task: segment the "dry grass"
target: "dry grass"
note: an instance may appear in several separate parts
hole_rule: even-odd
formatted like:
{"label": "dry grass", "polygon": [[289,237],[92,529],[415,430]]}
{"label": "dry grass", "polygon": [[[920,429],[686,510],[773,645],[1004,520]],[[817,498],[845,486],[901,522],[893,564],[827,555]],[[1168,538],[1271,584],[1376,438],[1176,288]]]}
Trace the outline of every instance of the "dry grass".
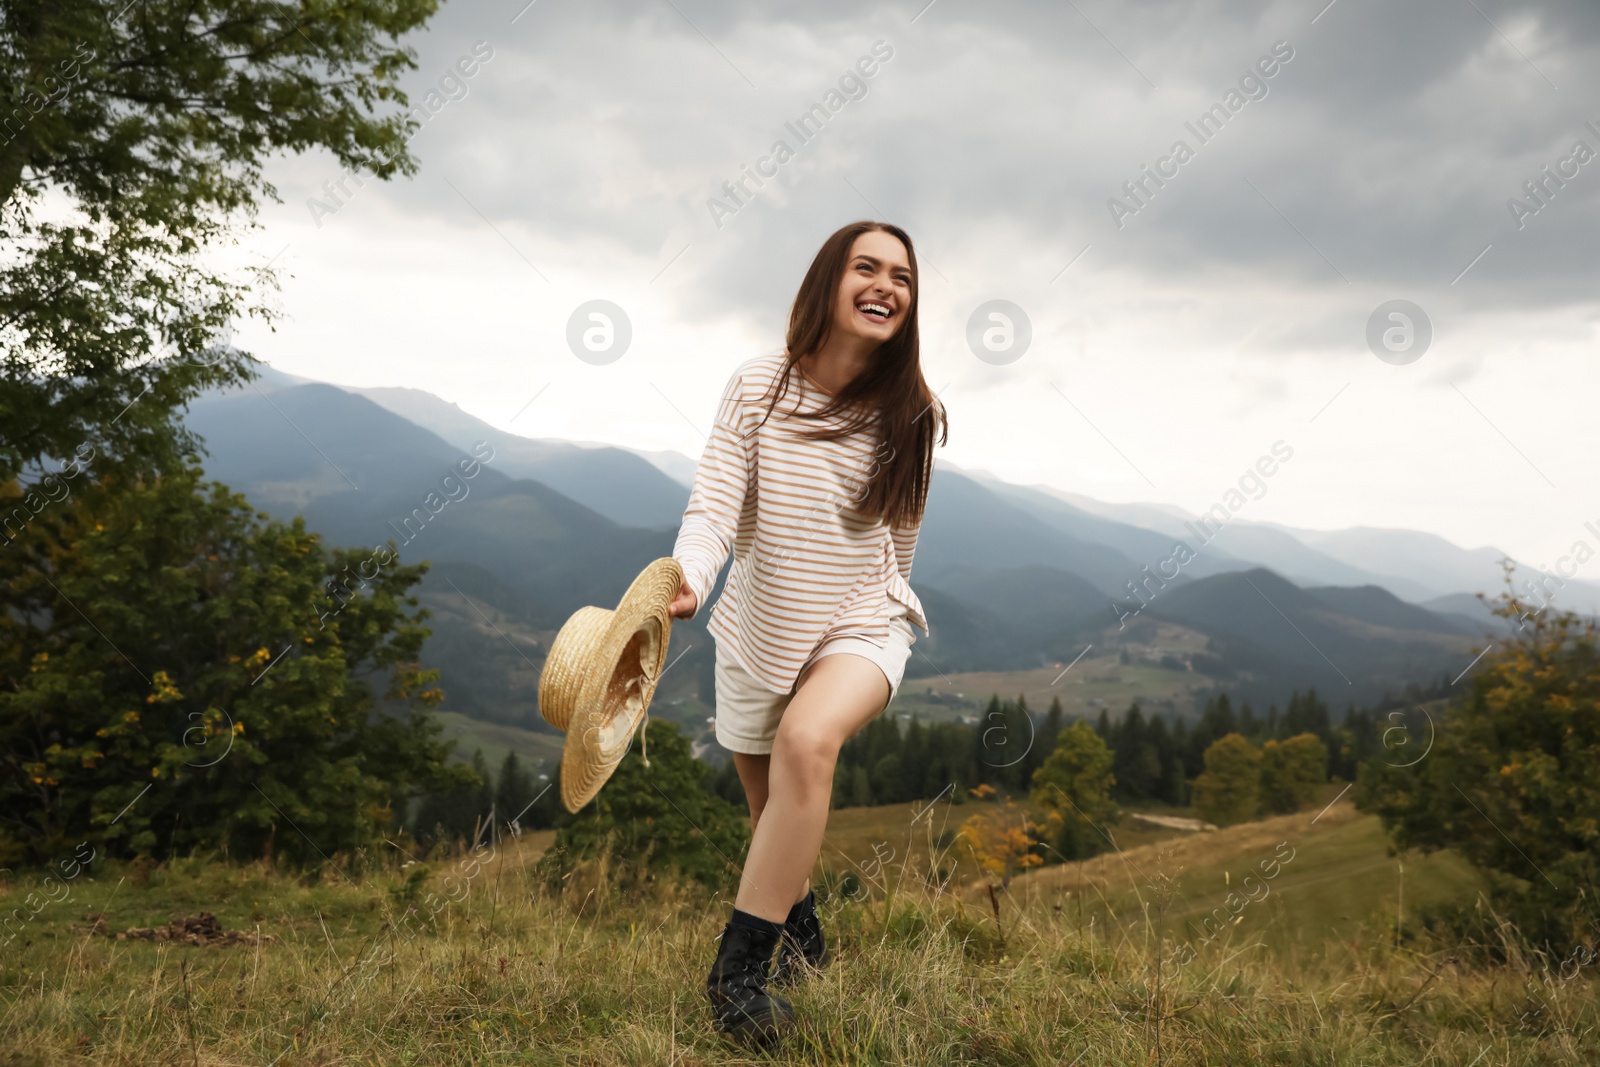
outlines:
{"label": "dry grass", "polygon": [[[1140,913],[1083,927],[1054,899],[1079,871],[1047,869],[998,896],[999,925],[987,891],[940,884],[936,826],[910,808],[885,815],[929,843],[877,868],[870,897],[826,911],[837,961],[793,996],[803,1025],[786,1047],[766,1058],[727,1046],[712,1030],[701,989],[729,903],[665,884],[643,897],[614,894],[602,863],[551,887],[538,858],[543,841],[505,842],[471,874],[446,859],[421,879],[397,857],[327,871],[314,883],[264,869],[182,861],[151,870],[97,866],[94,883],[79,878],[71,901],[47,906],[5,951],[0,971],[0,1064],[373,1065],[412,1064],[1076,1064],[1352,1064],[1521,1065],[1595,1063],[1600,999],[1589,967],[1573,978],[1508,942],[1506,964],[1469,966],[1442,949],[1393,942],[1380,931],[1314,961],[1222,944],[1158,984],[1158,927]],[[1187,865],[1214,881],[1216,855],[1252,856],[1288,838],[1304,851],[1351,832],[1359,818],[1336,809],[1311,826],[1309,814],[1131,849],[1095,876],[1107,901],[1142,885],[1132,865]],[[85,914],[104,913],[111,929],[152,924],[204,907],[230,927],[277,934],[278,944],[209,949],[117,941],[91,935]],[[428,892],[461,898],[402,933],[407,878],[417,907],[429,911]],[[39,878],[14,876],[3,904],[14,908]]]}
{"label": "dry grass", "polygon": [[1078,891],[1081,884],[1091,891],[1110,894],[1155,880],[1163,872],[1215,868],[1234,860],[1271,855],[1280,842],[1302,841],[1362,818],[1349,802],[1340,802],[1321,815],[1315,810],[1246,822],[1214,832],[1168,834],[1151,843],[1129,844],[1125,835],[1112,828],[1111,835],[1121,847],[1084,862],[1052,866],[1015,878],[1009,890],[1020,901],[1036,901]]}

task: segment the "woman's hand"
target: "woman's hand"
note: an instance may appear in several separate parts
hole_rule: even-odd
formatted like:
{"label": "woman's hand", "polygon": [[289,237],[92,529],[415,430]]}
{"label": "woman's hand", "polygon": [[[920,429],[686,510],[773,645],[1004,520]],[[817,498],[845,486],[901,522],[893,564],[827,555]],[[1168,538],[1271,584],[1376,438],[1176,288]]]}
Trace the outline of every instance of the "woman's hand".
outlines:
{"label": "woman's hand", "polygon": [[698,606],[698,599],[686,580],[684,580],[678,593],[669,606],[669,616],[673,618],[685,618],[694,614]]}

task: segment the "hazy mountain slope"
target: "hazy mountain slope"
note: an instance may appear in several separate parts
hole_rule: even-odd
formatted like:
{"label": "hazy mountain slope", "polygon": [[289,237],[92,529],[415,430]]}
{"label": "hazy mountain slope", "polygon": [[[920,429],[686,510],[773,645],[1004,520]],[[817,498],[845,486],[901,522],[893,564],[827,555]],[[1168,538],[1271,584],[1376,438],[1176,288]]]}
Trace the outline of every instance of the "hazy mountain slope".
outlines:
{"label": "hazy mountain slope", "polygon": [[676,451],[668,450],[652,450],[630,449],[636,454],[650,463],[680,485],[687,491],[691,489],[697,464],[697,460]]}
{"label": "hazy mountain slope", "polygon": [[1190,524],[1196,521],[1181,509],[1153,504],[1108,504],[1046,486],[1015,486],[987,474],[978,477],[979,482],[1059,529],[1082,539],[1114,547],[1151,565],[1170,556],[1174,540],[1183,540],[1197,555],[1183,573],[1192,578],[1265,566],[1295,581],[1310,585],[1355,585],[1378,584],[1412,600],[1433,596],[1429,586],[1360,568],[1311,547],[1278,528],[1238,521],[1230,522],[1217,533],[1213,523],[1209,541],[1203,539]]}
{"label": "hazy mountain slope", "polygon": [[[1175,542],[1180,539],[1187,541],[1193,549],[1199,546],[1197,540],[1186,532],[1179,536],[1095,515],[1037,489],[1012,485],[996,480],[983,480],[979,484],[1054,528],[1081,541],[1103,545],[1138,563],[1135,568],[1146,565],[1154,569],[1159,562],[1172,556]],[[1205,551],[1183,570],[1189,578],[1229,570],[1244,569],[1250,565],[1219,552]]]}
{"label": "hazy mountain slope", "polygon": [[932,628],[931,635],[919,632],[905,671],[908,678],[982,669],[1001,670],[1036,665],[1037,651],[1018,645],[1014,627],[1003,617],[917,580],[914,585]]}
{"label": "hazy mountain slope", "polygon": [[259,392],[251,388],[196,400],[183,421],[205,439],[205,469],[213,476],[250,493],[251,502],[260,509],[288,514],[305,509],[314,500],[349,495],[353,506],[369,510],[388,498],[419,504],[463,453],[430,432],[365,400],[332,386],[316,383]]}
{"label": "hazy mountain slope", "polygon": [[[935,630],[928,654],[946,670],[1034,668],[1040,666],[1085,628],[1096,629],[1114,616],[1109,596],[1078,575],[1041,564],[1031,564],[1019,567],[1001,568],[955,565],[942,570],[936,580],[918,580],[916,587]],[[981,631],[971,627],[981,619]]]}
{"label": "hazy mountain slope", "polygon": [[[483,567],[516,593],[534,598],[540,618],[548,622],[609,594],[613,602],[650,558],[670,554],[674,533],[623,526],[541,482],[506,476],[497,450],[472,480],[461,478],[456,463],[471,455],[367,399],[330,386],[314,385],[285,389],[266,398],[247,392],[197,404],[187,422],[208,440],[207,474],[246,492],[255,505],[283,517],[295,510],[332,543],[370,546],[394,537],[404,560],[455,560]],[[436,502],[446,493],[440,482],[452,473],[467,495],[444,504],[438,514],[419,524],[415,515],[432,493]]]}
{"label": "hazy mountain slope", "polygon": [[1103,621],[1114,617],[1107,595],[1076,574],[1046,565],[1033,564],[1007,568],[956,566],[943,571],[935,586],[970,605],[975,605],[1006,619],[1009,625],[1023,632],[1038,632],[1093,618]]}
{"label": "hazy mountain slope", "polygon": [[[452,707],[475,716],[537,728],[537,676],[553,632],[581,605],[613,606],[646,562],[671,552],[687,491],[638,454],[505,435],[434,397],[396,389],[417,414],[459,439],[451,441],[355,392],[278,376],[260,385],[197,401],[187,421],[208,443],[207,471],[280,519],[298,513],[330,543],[361,547],[396,539],[405,562],[431,561],[419,593],[435,614],[424,662],[441,669]],[[1363,699],[1464,666],[1474,638],[1472,620],[1405,603],[1374,583],[1303,589],[1265,568],[1208,575],[1191,564],[1126,629],[1118,626],[1110,601],[1126,598],[1125,583],[1170,552],[1171,535],[1101,516],[1040,491],[983,480],[939,462],[912,574],[934,633],[919,640],[908,676],[954,671],[1037,669],[1091,640],[1108,648],[1135,640],[1132,626],[1159,619],[1193,630],[1210,659],[1195,685],[1208,688],[1218,680],[1263,702],[1315,684],[1333,696]],[[688,653],[671,683],[685,695],[709,691],[710,650],[703,614],[681,632]],[[1358,572],[1270,527],[1235,525],[1221,536],[1253,531],[1316,568]],[[479,440],[491,441],[495,451],[474,479],[451,482],[466,497],[442,504],[443,480]],[[671,519],[654,529],[617,522],[615,515],[648,513]],[[538,470],[583,494],[583,500],[541,479],[513,475]],[[658,494],[630,513],[617,497]]]}
{"label": "hazy mountain slope", "polygon": [[1464,549],[1435,534],[1409,530],[1362,527],[1331,531],[1308,530],[1272,524],[1307,545],[1351,565],[1403,578],[1431,591],[1431,597],[1455,593],[1498,592],[1501,570],[1498,562],[1506,553],[1492,547]]}
{"label": "hazy mountain slope", "polygon": [[1474,627],[1474,632],[1497,633],[1508,633],[1513,623],[1493,614],[1485,602],[1470,594],[1456,593],[1426,601],[1421,606],[1441,615],[1461,620],[1463,624]]}
{"label": "hazy mountain slope", "polygon": [[583,445],[558,439],[533,439],[502,431],[432,394],[407,388],[366,388],[348,390],[365,397],[464,450],[480,439],[489,441],[497,449],[497,469],[514,478],[536,479],[622,525],[677,529],[688,500],[688,488],[642,456],[626,449],[603,445]]}
{"label": "hazy mountain slope", "polygon": [[1417,602],[1434,594],[1431,587],[1406,576],[1359,566],[1324,553],[1284,532],[1262,524],[1236,521],[1225,526],[1209,545],[1308,585],[1380,585],[1396,595]]}
{"label": "hazy mountain slope", "polygon": [[[427,560],[434,566],[419,589],[431,606],[448,599],[461,609],[441,612],[427,623],[436,631],[425,653],[425,663],[440,668],[454,707],[482,717],[537,726],[535,672],[527,662],[542,663],[541,631],[548,636],[579,606],[615,605],[635,575],[652,559],[671,553],[673,533],[621,526],[544,484],[500,473],[498,453],[467,480],[455,466],[467,453],[360,396],[324,385],[285,387],[264,397],[250,389],[197,402],[186,421],[207,440],[206,474],[246,494],[254,506],[284,520],[297,513],[331,545],[372,546],[394,539],[406,564]],[[523,631],[511,647],[477,613],[506,611]],[[440,480],[454,471],[450,501]]]}
{"label": "hazy mountain slope", "polygon": [[[1271,660],[1282,660],[1306,680],[1364,697],[1405,679],[1428,679],[1468,664],[1473,637],[1459,633],[1448,620],[1428,621],[1426,630],[1406,629],[1343,613],[1343,609],[1359,608],[1365,615],[1399,617],[1393,604],[1380,605],[1370,594],[1356,597],[1318,596],[1263,568],[1254,571],[1210,577],[1162,592],[1144,611],[1185,624],[1215,637],[1222,656],[1244,664],[1254,660],[1276,675],[1285,667],[1272,667]],[[1329,600],[1346,602],[1335,607]]]}
{"label": "hazy mountain slope", "polygon": [[1155,503],[1124,503],[1101,501],[1091,497],[1039,483],[1032,483],[1024,486],[1010,483],[989,471],[957,467],[960,472],[985,484],[996,482],[1034,491],[1057,499],[1087,513],[1118,522],[1146,529],[1160,531],[1165,529],[1165,524],[1175,521],[1179,525],[1193,517],[1187,511],[1174,505]]}
{"label": "hazy mountain slope", "polygon": [[1343,616],[1391,628],[1449,635],[1479,636],[1479,629],[1472,622],[1453,615],[1445,616],[1421,606],[1401,601],[1388,591],[1377,585],[1356,587],[1313,587],[1304,590],[1308,595]]}
{"label": "hazy mountain slope", "polygon": [[1141,565],[1117,550],[1071,536],[1037,518],[985,486],[953,470],[936,465],[914,564],[920,580],[938,586],[945,569],[957,567],[1016,566],[1038,564],[1074,573],[1105,593],[1111,592],[1138,574]]}

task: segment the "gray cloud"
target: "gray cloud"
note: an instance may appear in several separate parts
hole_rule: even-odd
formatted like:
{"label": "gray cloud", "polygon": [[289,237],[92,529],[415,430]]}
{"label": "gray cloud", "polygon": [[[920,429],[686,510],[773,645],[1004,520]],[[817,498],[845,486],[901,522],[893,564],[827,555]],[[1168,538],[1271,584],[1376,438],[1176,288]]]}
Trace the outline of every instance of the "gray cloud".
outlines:
{"label": "gray cloud", "polygon": [[[688,315],[735,315],[776,337],[801,274],[823,236],[849,219],[884,215],[909,227],[924,251],[924,285],[969,289],[1044,286],[1088,242],[1095,247],[1074,272],[1116,271],[1199,297],[1221,286],[1255,290],[1276,337],[1304,349],[1349,347],[1377,299],[1405,294],[1444,322],[1535,307],[1560,308],[1594,300],[1600,159],[1585,166],[1519,231],[1505,203],[1581,138],[1600,153],[1600,83],[1600,11],[1590,4],[1464,3],[1448,0],[1263,3],[1205,2],[964,5],[943,0],[917,16],[921,0],[896,5],[651,2],[577,5],[456,1],[417,40],[416,96],[479,38],[496,50],[468,93],[433,117],[414,142],[422,174],[361,195],[383,197],[408,215],[479,229],[481,211],[543,269],[559,275],[564,248],[614,249],[650,275],[691,244],[666,279]],[[756,160],[880,38],[896,50],[877,76],[735,216],[715,227],[705,202]],[[1295,55],[1210,143],[1199,145],[1186,127],[1282,39]],[[1119,230],[1105,202],[1184,137],[1196,155]],[[276,177],[286,201],[313,195],[332,173],[325,162],[297,161]],[[1457,284],[1450,283],[1487,245],[1494,246]]]}

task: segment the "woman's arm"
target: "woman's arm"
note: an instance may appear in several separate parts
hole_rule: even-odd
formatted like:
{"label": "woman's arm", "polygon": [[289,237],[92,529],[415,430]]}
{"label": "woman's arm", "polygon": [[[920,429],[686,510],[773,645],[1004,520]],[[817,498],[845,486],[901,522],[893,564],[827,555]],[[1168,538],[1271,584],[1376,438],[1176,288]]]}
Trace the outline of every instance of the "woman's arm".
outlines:
{"label": "woman's arm", "polygon": [[713,424],[712,431],[696,469],[694,483],[672,555],[683,567],[686,588],[694,598],[687,614],[676,617],[692,619],[707,596],[732,547],[750,482],[756,468],[754,427],[747,427],[753,407],[743,404],[742,366],[731,378],[723,394]]}
{"label": "woman's arm", "polygon": [[909,584],[909,577],[911,572],[913,559],[919,536],[921,521],[916,524],[905,528],[891,526],[891,534],[896,554],[898,572],[901,578]]}

